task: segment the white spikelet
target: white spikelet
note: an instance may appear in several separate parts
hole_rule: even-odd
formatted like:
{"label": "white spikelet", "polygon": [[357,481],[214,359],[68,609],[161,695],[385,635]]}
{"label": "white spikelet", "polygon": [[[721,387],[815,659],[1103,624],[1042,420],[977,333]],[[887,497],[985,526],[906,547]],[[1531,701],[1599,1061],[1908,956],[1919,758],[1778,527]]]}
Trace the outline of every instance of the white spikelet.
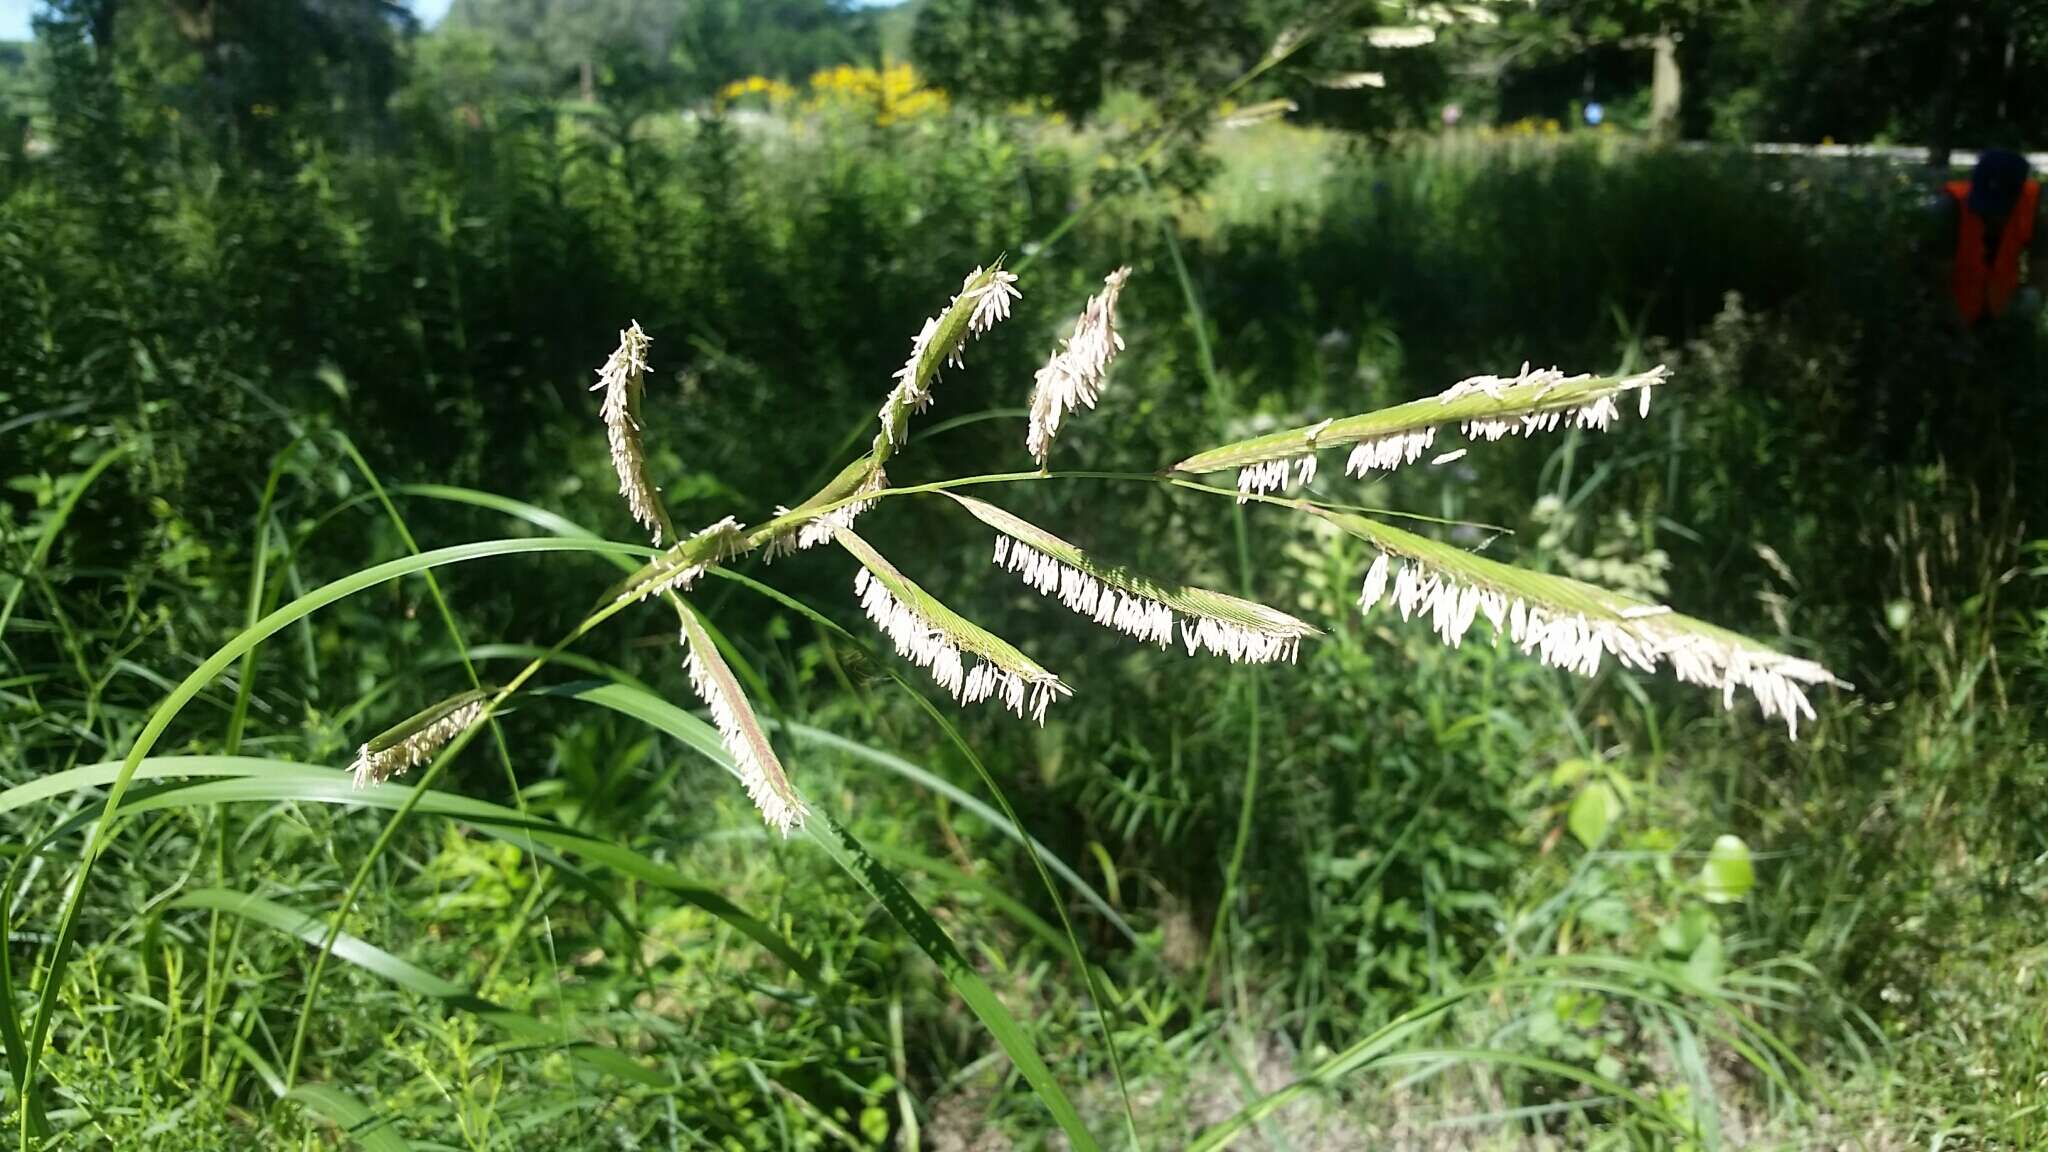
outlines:
{"label": "white spikelet", "polygon": [[1318,467],[1317,458],[1312,450],[1306,454],[1254,464],[1240,469],[1237,477],[1238,503],[1246,503],[1255,496],[1309,484],[1315,479]]}
{"label": "white spikelet", "polygon": [[[779,558],[831,542],[840,530],[851,527],[857,518],[871,509],[879,498],[878,494],[888,487],[888,478],[883,469],[876,467],[852,493],[853,499],[829,512],[805,521],[792,531],[786,531],[769,541],[764,550],[764,559],[771,563]],[[790,514],[791,509],[778,505],[776,512],[778,516]]]}
{"label": "white spikelet", "polygon": [[706,570],[745,551],[744,526],[734,517],[726,516],[672,547],[655,560],[649,578],[635,587],[636,599],[643,600],[673,591],[688,591]]}
{"label": "white spikelet", "polygon": [[653,544],[661,545],[667,521],[658,498],[659,489],[645,478],[645,457],[636,412],[642,381],[648,369],[646,354],[651,342],[635,320],[628,329],[620,331],[620,343],[598,371],[598,381],[591,389],[605,392],[600,414],[606,426],[611,459],[620,489],[635,520],[651,531]]}
{"label": "white spikelet", "polygon": [[1021,298],[1021,292],[1016,288],[1017,276],[1005,270],[998,269],[989,274],[987,281],[977,288],[975,282],[983,276],[983,269],[978,267],[963,280],[961,294],[956,300],[970,299],[974,300],[974,309],[969,322],[969,331],[978,338],[1009,317],[1011,302]]}
{"label": "white spikelet", "polygon": [[483,699],[475,699],[456,707],[412,733],[378,748],[375,741],[362,744],[350,766],[356,789],[381,783],[427,761],[464,731],[479,722],[485,706]]}
{"label": "white spikelet", "polygon": [[957,701],[966,705],[997,697],[1015,715],[1043,724],[1048,706],[1055,698],[1068,694],[1068,689],[1055,677],[1027,678],[982,658],[970,669],[966,667],[962,650],[945,631],[910,606],[897,599],[881,579],[863,567],[856,573],[855,588],[865,614],[891,641],[898,654],[929,672],[937,684]]}
{"label": "white spikelet", "polygon": [[1131,269],[1123,267],[1105,277],[1103,292],[1089,299],[1072,332],[1037,373],[1031,400],[1027,447],[1034,459],[1043,467],[1065,414],[1082,408],[1094,409],[1109,365],[1125,345],[1115,326],[1115,308]]}
{"label": "white spikelet", "polygon": [[1387,553],[1379,552],[1369,569],[1362,585],[1358,606],[1361,613],[1368,613],[1381,601],[1385,594],[1390,570],[1390,561]]}
{"label": "white spikelet", "polygon": [[[1669,373],[1661,366],[1620,379],[1612,390],[1577,408],[1558,408],[1501,417],[1487,417],[1462,422],[1461,430],[1470,439],[1492,442],[1513,435],[1531,435],[1567,427],[1604,431],[1621,415],[1616,397],[1631,391],[1638,393],[1638,417],[1648,416],[1653,390],[1664,382]],[[1594,379],[1589,374],[1567,377],[1555,368],[1532,372],[1526,362],[1516,377],[1476,376],[1459,382],[1438,396],[1442,404],[1473,394],[1483,394],[1492,399],[1510,401],[1526,396],[1533,405],[1559,387]]]}
{"label": "white spikelet", "polygon": [[1315,81],[1319,86],[1334,90],[1346,91],[1370,88],[1378,89],[1385,88],[1387,83],[1385,73],[1377,71],[1362,71],[1336,74],[1325,76]]}
{"label": "white spikelet", "polygon": [[1435,425],[1412,431],[1392,434],[1357,443],[1347,459],[1345,470],[1348,475],[1363,479],[1371,470],[1391,471],[1416,461],[1433,445],[1436,432]]}
{"label": "white spikelet", "polygon": [[787,838],[795,828],[801,827],[809,814],[764,735],[737,682],[708,635],[686,607],[680,636],[691,686],[710,713],[723,745],[733,761],[740,779],[766,823]]}
{"label": "white spikelet", "polygon": [[[879,411],[884,446],[897,448],[902,425],[910,415],[924,413],[931,401],[931,389],[944,365],[964,367],[964,350],[970,339],[984,334],[1009,316],[1011,302],[1021,297],[1015,275],[1002,269],[987,270],[978,266],[963,282],[962,288],[939,315],[927,319],[914,339],[910,356],[894,375],[895,384]],[[950,329],[959,335],[938,348],[945,318],[959,309],[969,309],[964,324]]]}
{"label": "white spikelet", "polygon": [[1367,41],[1372,47],[1382,49],[1405,49],[1429,45],[1437,39],[1435,29],[1425,25],[1410,26],[1386,26],[1367,29]]}
{"label": "white spikelet", "polygon": [[1530,601],[1508,589],[1467,582],[1408,558],[1395,562],[1388,596],[1389,554],[1382,552],[1368,571],[1358,604],[1364,613],[1388,597],[1403,619],[1426,618],[1442,642],[1457,648],[1482,614],[1497,637],[1554,667],[1591,677],[1609,655],[1630,668],[1651,673],[1666,664],[1679,680],[1720,690],[1724,707],[1732,708],[1738,688],[1752,694],[1765,717],[1781,717],[1795,740],[1799,721],[1816,715],[1805,692],[1808,686],[1841,684],[1820,664],[1749,644],[1733,634],[1705,628],[1655,603],[1613,607],[1612,615],[1593,615]]}
{"label": "white spikelet", "polygon": [[1201,650],[1240,663],[1294,662],[1301,639],[1310,632],[1290,618],[1266,631],[1221,617],[1181,613],[1158,600],[1109,586],[1092,574],[1065,563],[1007,535],[997,535],[993,563],[1020,576],[1027,585],[1046,596],[1057,598],[1066,608],[1099,624],[1163,648],[1171,646],[1177,627],[1189,655]]}

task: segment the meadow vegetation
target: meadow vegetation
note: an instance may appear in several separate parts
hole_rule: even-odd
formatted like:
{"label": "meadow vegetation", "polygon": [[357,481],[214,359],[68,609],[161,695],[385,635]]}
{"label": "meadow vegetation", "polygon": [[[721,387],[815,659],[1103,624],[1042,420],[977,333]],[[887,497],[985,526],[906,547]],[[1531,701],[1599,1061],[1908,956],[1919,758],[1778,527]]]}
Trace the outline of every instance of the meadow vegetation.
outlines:
{"label": "meadow vegetation", "polygon": [[[1623,132],[1360,138],[1276,123],[1213,131],[1163,169],[1128,166],[1127,130],[1031,103],[969,114],[905,67],[721,80],[694,114],[487,96],[451,41],[423,47],[375,126],[246,125],[230,151],[102,69],[81,36],[54,37],[36,125],[48,146],[0,165],[0,869],[0,1113],[20,1148],[1102,1148],[2038,1148],[2048,1143],[2048,557],[2038,451],[2048,357],[2034,328],[1960,339],[1930,272],[1924,188],[1898,169],[1653,146]],[[670,610],[617,595],[653,553],[627,507],[592,377],[633,322],[649,341],[637,412],[645,470],[683,537],[728,515],[758,527],[866,451],[906,346],[968,271],[1003,264],[1023,294],[946,375],[887,468],[894,488],[1015,472],[969,491],[1105,560],[1253,599],[1320,628],[1292,660],[1250,667],[1096,628],[991,564],[987,518],[934,491],[877,499],[859,533],[951,608],[1060,674],[1070,692],[1036,726],[997,707],[956,708],[863,619],[846,551],[737,557],[689,582],[684,629],[745,696],[811,816],[791,838],[763,824],[693,686]],[[1355,603],[1377,549],[1333,520],[1171,483],[1160,472],[1202,448],[1393,405],[1527,365],[1612,376],[1669,368],[1646,418],[1474,445],[1462,458],[1353,479],[1327,461],[1313,496],[1416,516],[1398,525],[1521,567],[1664,602],[1834,671],[1795,740],[1751,702],[1606,664],[1591,679]],[[1025,449],[1033,373],[1119,267],[1118,354],[1097,406],[1068,414],[1044,478]],[[381,731],[489,699],[491,722],[389,783],[358,791],[346,766]]]}

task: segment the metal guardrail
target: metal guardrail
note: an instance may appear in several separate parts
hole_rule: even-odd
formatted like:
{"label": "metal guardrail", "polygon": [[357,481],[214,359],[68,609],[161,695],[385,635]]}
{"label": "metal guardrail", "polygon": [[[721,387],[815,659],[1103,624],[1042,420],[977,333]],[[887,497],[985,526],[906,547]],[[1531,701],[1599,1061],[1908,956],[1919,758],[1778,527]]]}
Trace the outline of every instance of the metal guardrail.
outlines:
{"label": "metal guardrail", "polygon": [[[1772,154],[1881,160],[1895,163],[1924,165],[1928,162],[1929,149],[1917,146],[1834,144],[1811,145],[1783,143],[1759,143],[1747,146],[1750,151],[1760,154]],[[1953,167],[1968,168],[1976,163],[1978,151],[1968,149],[1956,149],[1951,152],[1950,162]],[[2037,172],[2048,170],[2048,152],[2023,153]]]}

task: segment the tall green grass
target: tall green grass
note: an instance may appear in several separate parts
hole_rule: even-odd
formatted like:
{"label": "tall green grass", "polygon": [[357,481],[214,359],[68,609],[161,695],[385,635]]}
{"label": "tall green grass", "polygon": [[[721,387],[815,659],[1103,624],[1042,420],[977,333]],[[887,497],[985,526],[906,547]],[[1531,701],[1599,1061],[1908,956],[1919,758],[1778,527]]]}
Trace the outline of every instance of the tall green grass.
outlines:
{"label": "tall green grass", "polygon": [[[472,131],[424,112],[403,154],[374,161],[325,152],[207,186],[127,154],[127,177],[86,197],[61,156],[0,202],[6,411],[4,726],[6,1107],[16,1143],[227,1148],[346,1137],[366,1147],[659,1145],[751,1148],[1048,1138],[1311,1147],[1317,1125],[1392,1144],[1461,1118],[1502,1143],[1741,1146],[1849,1132],[2038,1143],[2039,981],[2041,810],[2039,499],[2020,471],[2030,346],[1983,347],[1959,370],[1915,262],[1911,188],[1739,157],[1582,151],[1333,158],[1315,197],[1105,200],[1034,260],[1021,312],[975,353],[979,365],[1032,364],[1103,269],[1132,260],[1127,352],[1102,410],[1066,433],[1103,472],[1145,473],[1191,448],[1408,399],[1476,370],[1672,361],[1679,381],[1646,428],[1473,453],[1470,474],[1376,480],[1356,501],[1523,529],[1487,549],[1551,571],[1664,582],[1673,602],[1752,632],[1809,636],[1858,687],[1799,743],[1667,686],[1615,675],[1586,686],[1479,647],[1452,652],[1348,610],[1368,553],[1358,541],[1149,481],[1018,485],[1003,506],[1140,569],[1263,596],[1333,632],[1271,678],[1137,652],[985,574],[956,606],[1053,666],[1120,689],[1065,704],[1042,734],[966,714],[949,735],[851,627],[839,572],[746,568],[703,588],[778,747],[821,810],[822,850],[761,835],[688,697],[668,625],[613,619],[552,658],[612,574],[592,564],[480,559],[397,580],[456,541],[516,537],[485,549],[592,551],[626,531],[581,386],[621,317],[638,315],[674,367],[650,383],[649,440],[669,498],[713,517],[772,505],[862,427],[938,273],[1058,228],[1087,193],[1076,159],[1046,142],[943,121],[766,152],[727,125],[607,147],[541,117]],[[421,702],[542,667],[499,713],[506,757],[451,756],[435,775],[357,794],[339,771],[356,742]],[[1022,440],[1017,371],[954,380],[900,482],[975,472]],[[983,572],[985,531],[876,517],[875,547],[921,571]],[[1709,903],[1696,877],[1724,832],[1755,849],[1757,886],[1741,904]],[[627,186],[644,164],[687,178]]]}

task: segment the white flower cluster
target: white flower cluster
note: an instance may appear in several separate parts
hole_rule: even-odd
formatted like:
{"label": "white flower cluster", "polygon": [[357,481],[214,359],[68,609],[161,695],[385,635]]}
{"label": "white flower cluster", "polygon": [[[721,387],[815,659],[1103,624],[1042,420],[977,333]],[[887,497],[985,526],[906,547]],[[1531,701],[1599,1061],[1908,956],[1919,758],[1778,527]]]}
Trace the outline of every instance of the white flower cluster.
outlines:
{"label": "white flower cluster", "polygon": [[474,725],[482,716],[484,704],[483,700],[475,700],[458,707],[388,748],[374,752],[368,742],[360,746],[350,768],[354,775],[354,787],[358,789],[385,781],[427,761],[465,730]]}
{"label": "white flower cluster", "polygon": [[1649,672],[1666,662],[1681,681],[1721,689],[1724,707],[1732,709],[1737,688],[1746,689],[1756,698],[1764,717],[1782,716],[1796,741],[1798,720],[1815,716],[1802,686],[1840,682],[1818,663],[1736,643],[1734,639],[1660,621],[1672,612],[1659,604],[1623,609],[1614,620],[1590,619],[1581,612],[1556,611],[1505,592],[1461,582],[1408,560],[1393,561],[1382,551],[1367,571],[1359,599],[1360,612],[1368,612],[1383,599],[1390,599],[1405,620],[1425,614],[1443,642],[1457,648],[1476,618],[1483,614],[1497,634],[1544,663],[1591,677],[1609,653],[1631,668]]}
{"label": "white flower cluster", "polygon": [[881,579],[864,567],[856,573],[855,586],[865,613],[890,639],[898,654],[930,672],[936,682],[960,703],[976,703],[997,696],[1012,713],[1024,718],[1028,704],[1030,718],[1043,725],[1047,708],[1054,699],[1070,692],[1057,677],[1046,675],[1029,679],[981,658],[971,670],[965,669],[961,650],[951,637],[916,610],[898,600]]}
{"label": "white flower cluster", "polygon": [[785,773],[756,727],[750,734],[751,716],[743,715],[744,701],[736,703],[728,690],[729,672],[721,677],[722,659],[714,652],[702,657],[691,641],[690,629],[685,626],[680,635],[686,653],[685,664],[693,690],[708,708],[723,745],[738,769],[741,781],[766,822],[787,838],[794,829],[802,826],[809,813],[788,783]]}
{"label": "white flower cluster", "polygon": [[636,598],[641,601],[673,591],[688,591],[707,569],[745,551],[744,526],[731,515],[700,530],[657,557],[653,578],[638,587]]}
{"label": "white flower cluster", "polygon": [[1303,455],[1266,461],[1241,468],[1237,476],[1238,504],[1246,503],[1254,496],[1285,489],[1290,486],[1299,487],[1312,482],[1317,474],[1317,459],[1312,449]]}
{"label": "white flower cluster", "polygon": [[[999,533],[995,541],[994,564],[1018,574],[1026,584],[1045,595],[1057,597],[1065,607],[1100,624],[1162,647],[1172,644],[1177,616],[1167,604],[1105,585],[1093,575],[1062,562],[1014,538]],[[1297,631],[1263,632],[1226,620],[1189,614],[1177,619],[1182,642],[1190,656],[1200,650],[1226,657],[1233,663],[1270,663],[1295,660],[1301,636]]]}
{"label": "white flower cluster", "polygon": [[[904,408],[913,414],[922,414],[931,402],[931,385],[938,377],[937,366],[919,383],[920,372],[928,357],[936,355],[953,367],[964,367],[963,352],[970,338],[982,335],[1009,316],[1011,300],[1021,298],[1014,274],[1000,269],[988,274],[986,282],[978,286],[974,283],[984,277],[984,269],[978,266],[963,282],[961,291],[938,316],[928,318],[914,339],[912,353],[893,378],[897,381],[879,412],[881,424],[890,444],[895,445],[896,427],[891,412]],[[950,348],[934,349],[932,343],[939,333],[940,317],[969,302],[973,305],[966,332]]]}
{"label": "white flower cluster", "polygon": [[1083,407],[1094,409],[1108,366],[1125,344],[1115,328],[1115,306],[1131,270],[1125,266],[1105,277],[1103,292],[1089,299],[1070,336],[1037,373],[1031,400],[1027,448],[1038,463],[1044,466],[1064,415]]}
{"label": "white flower cluster", "polygon": [[606,425],[611,458],[619,483],[619,489],[636,521],[651,531],[653,543],[661,544],[663,522],[658,503],[658,489],[647,481],[639,426],[631,412],[648,364],[645,355],[651,342],[635,320],[627,330],[620,331],[620,343],[598,371],[599,381],[590,390],[605,390],[600,414]]}
{"label": "white flower cluster", "polygon": [[1417,460],[1434,444],[1436,425],[1408,432],[1395,433],[1356,443],[1347,460],[1345,470],[1347,474],[1362,479],[1372,470],[1391,471]]}
{"label": "white flower cluster", "polygon": [[[770,563],[779,558],[831,542],[840,530],[850,528],[858,517],[872,508],[877,501],[876,494],[888,487],[888,479],[884,470],[877,466],[851,495],[856,498],[826,513],[807,520],[769,541],[764,550],[764,559]],[[775,511],[778,516],[789,514],[791,509],[779,505]]]}

